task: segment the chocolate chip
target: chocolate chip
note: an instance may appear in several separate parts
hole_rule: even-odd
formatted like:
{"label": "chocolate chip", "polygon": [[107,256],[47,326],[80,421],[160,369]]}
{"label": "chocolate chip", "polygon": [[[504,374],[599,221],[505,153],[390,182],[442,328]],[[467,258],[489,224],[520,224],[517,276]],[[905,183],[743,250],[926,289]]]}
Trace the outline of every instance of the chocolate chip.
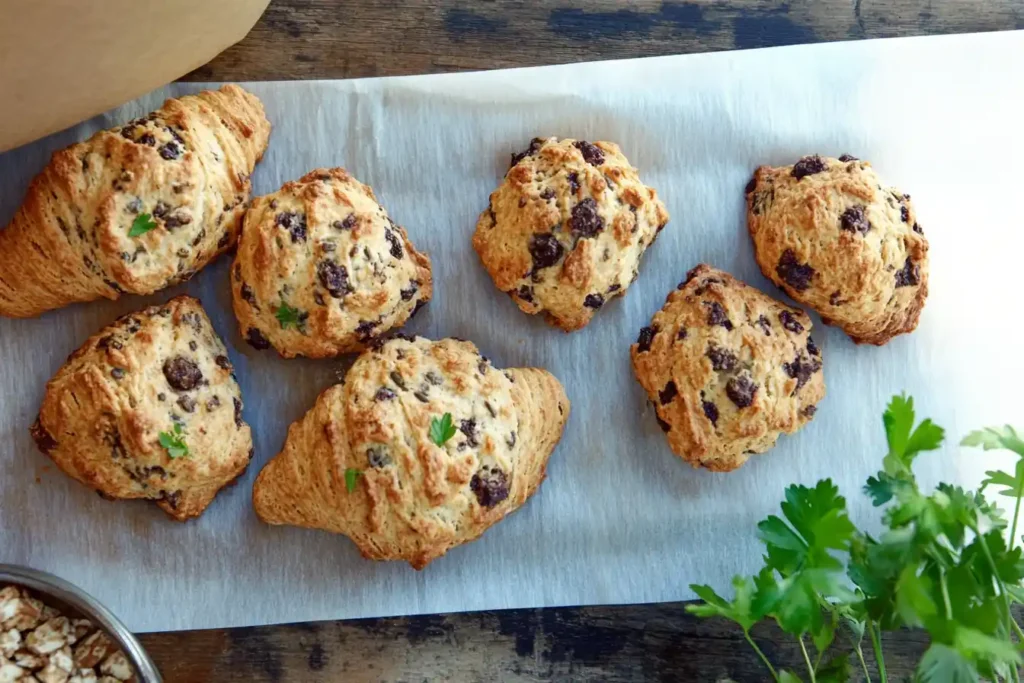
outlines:
{"label": "chocolate chip", "polygon": [[163,365],[163,373],[169,385],[174,389],[180,391],[191,391],[199,385],[203,378],[201,370],[195,362],[181,356],[176,356],[165,361]]}
{"label": "chocolate chip", "polygon": [[607,290],[607,293],[611,294],[612,293],[619,291],[622,287],[618,284],[617,283],[610,285]]}
{"label": "chocolate chip", "polygon": [[395,392],[390,389],[386,387],[380,387],[377,391],[374,397],[374,401],[385,401],[392,400],[396,398]]}
{"label": "chocolate chip", "polygon": [[711,360],[712,366],[715,371],[730,371],[734,369],[738,362],[737,356],[728,350],[715,345],[710,345],[706,352],[706,356]]}
{"label": "chocolate chip", "polygon": [[510,167],[514,166],[526,157],[534,155],[541,147],[545,141],[543,138],[533,138],[528,148],[521,152],[512,154],[511,157]]}
{"label": "chocolate chip", "polygon": [[356,225],[357,221],[355,214],[349,214],[343,221],[333,221],[332,227],[338,230],[350,230]]}
{"label": "chocolate chip", "polygon": [[813,417],[815,414],[817,409],[815,405],[807,405],[800,413],[809,418]]}
{"label": "chocolate chip", "polygon": [[919,270],[918,266],[914,264],[909,256],[908,256],[902,269],[895,273],[895,285],[897,288],[902,287],[918,285],[920,281],[919,276]]}
{"label": "chocolate chip", "polygon": [[428,371],[425,375],[425,379],[432,385],[439,386],[443,384],[443,380],[439,375],[432,371]]}
{"label": "chocolate chip", "polygon": [[[709,277],[701,282],[699,286],[694,289],[694,294],[701,295],[705,293],[712,284],[722,284],[722,281],[716,278],[711,278]],[[682,288],[680,285],[678,288]]]}
{"label": "chocolate chip", "polygon": [[241,288],[241,297],[254,308],[258,308],[254,292],[251,287],[247,284],[243,284]]}
{"label": "chocolate chip", "polygon": [[461,421],[459,429],[466,437],[467,442],[470,447],[477,447],[479,444],[477,434],[476,435],[477,425],[476,420],[471,418],[466,420]]}
{"label": "chocolate chip", "polygon": [[838,290],[831,293],[829,301],[831,306],[837,306],[841,304],[840,298],[842,293]]}
{"label": "chocolate chip", "polygon": [[219,396],[216,395],[207,401],[206,406],[207,411],[211,412],[220,406],[221,402]]}
{"label": "chocolate chip", "polygon": [[807,289],[810,285],[815,272],[813,268],[806,264],[799,263],[794,252],[790,249],[786,249],[781,256],[776,269],[777,275],[785,282],[799,292]]}
{"label": "chocolate chip", "polygon": [[604,303],[604,299],[602,295],[595,293],[586,295],[583,306],[594,309],[600,309]]}
{"label": "chocolate chip", "polygon": [[[510,449],[514,448],[517,442],[517,435],[515,431],[512,431],[509,435],[506,440],[506,444]],[[560,412],[562,411],[561,406],[559,406]]]}
{"label": "chocolate chip", "polygon": [[411,280],[409,284],[409,288],[400,291],[400,296],[402,300],[407,301],[411,300],[415,295],[418,291],[419,287],[419,282],[415,280]]}
{"label": "chocolate chip", "polygon": [[678,391],[676,383],[674,381],[670,380],[660,392],[659,390],[659,396],[660,404],[664,405],[670,402],[678,395]]}
{"label": "chocolate chip", "polygon": [[489,369],[489,363],[488,359],[484,357],[479,361],[478,366],[478,372],[481,374],[486,374]]}
{"label": "chocolate chip", "polygon": [[749,375],[745,373],[732,378],[727,382],[726,389],[726,393],[730,400],[739,408],[745,408],[753,404],[754,397],[758,389],[758,385],[754,383]]}
{"label": "chocolate chip", "polygon": [[424,403],[430,402],[428,396],[426,392],[422,390],[414,392],[413,396],[420,401]]}
{"label": "chocolate chip", "polygon": [[44,453],[48,454],[57,448],[58,444],[51,434],[41,425],[41,421],[37,419],[30,429],[31,435],[39,450]]}
{"label": "chocolate chip", "polygon": [[520,208],[524,208],[527,204],[527,199],[524,195],[524,197],[520,197],[518,201],[518,207]]}
{"label": "chocolate chip", "polygon": [[[374,320],[370,321],[364,320],[360,320],[356,330],[357,337],[362,341],[367,341],[372,334],[373,330],[380,325],[380,320]],[[410,317],[416,313],[417,309],[415,307]],[[418,307],[424,302],[420,301],[417,305]]]}
{"label": "chocolate chip", "polygon": [[258,350],[264,350],[270,348],[270,343],[264,335],[256,328],[249,328],[246,336],[246,340],[249,345]]}
{"label": "chocolate chip", "polygon": [[799,333],[803,332],[804,328],[803,326],[791,312],[787,310],[783,310],[779,316],[781,322],[784,328],[789,331],[795,333]]}
{"label": "chocolate chip", "polygon": [[856,161],[860,159],[852,155],[848,154],[844,154],[839,157],[839,161],[844,162]]}
{"label": "chocolate chip", "polygon": [[236,426],[242,426],[243,424],[242,414],[243,410],[243,403],[237,398],[233,398],[234,419]]}
{"label": "chocolate chip", "polygon": [[137,142],[144,145],[152,147],[156,144],[156,139],[154,135],[150,132],[146,132],[138,138]]}
{"label": "chocolate chip", "polygon": [[643,327],[640,331],[637,342],[639,352],[646,352],[650,350],[654,338],[659,329],[655,326],[651,326],[647,327]]}
{"label": "chocolate chip", "polygon": [[153,217],[163,218],[170,211],[171,207],[163,201],[158,201],[152,212]]}
{"label": "chocolate chip", "polygon": [[920,225],[916,222],[915,222],[912,227],[913,231],[919,234],[923,235],[923,230]]}
{"label": "chocolate chip", "polygon": [[560,241],[551,233],[535,233],[531,238],[528,247],[530,253],[533,261],[535,271],[544,268],[555,265],[561,259],[564,252],[564,248]]}
{"label": "chocolate chip", "polygon": [[865,214],[865,206],[853,206],[845,210],[840,218],[840,225],[841,229],[851,232],[865,234],[870,230],[871,226]]}
{"label": "chocolate chip", "polygon": [[500,468],[484,466],[471,478],[470,487],[481,506],[490,509],[507,499],[509,495],[509,487],[507,475]]}
{"label": "chocolate chip", "polygon": [[193,340],[194,341],[190,341],[188,345],[191,351],[195,352],[198,348],[198,346],[197,342]]}
{"label": "chocolate chip", "polygon": [[182,150],[178,143],[175,141],[170,141],[158,147],[158,152],[163,159],[168,160],[175,160],[181,156]]}
{"label": "chocolate chip", "polygon": [[900,210],[901,218],[902,222],[909,222],[909,211],[908,206],[902,205]]}
{"label": "chocolate chip", "polygon": [[275,219],[275,225],[283,228],[289,232],[293,243],[305,242],[307,238],[307,222],[305,214],[293,212],[283,212],[278,214]]}
{"label": "chocolate chip", "polygon": [[533,288],[526,285],[521,285],[515,293],[517,297],[526,302],[531,303],[534,301],[534,295]]}
{"label": "chocolate chip", "polygon": [[809,353],[814,356],[820,356],[820,351],[813,339],[809,335],[806,347]]}
{"label": "chocolate chip", "polygon": [[492,418],[496,418],[497,414],[495,410],[491,404],[486,400],[484,403],[486,409]]}
{"label": "chocolate chip", "polygon": [[576,172],[572,172],[567,175],[567,181],[569,186],[570,194],[575,195],[579,192],[580,186],[578,180],[578,175]]}
{"label": "chocolate chip", "polygon": [[604,221],[597,212],[597,204],[593,198],[588,197],[580,201],[571,211],[571,216],[568,222],[569,227],[572,232],[584,237],[592,237],[599,233],[604,227]]}
{"label": "chocolate chip", "polygon": [[706,301],[702,303],[708,308],[707,319],[707,325],[719,325],[730,331],[733,329],[733,324],[729,319],[727,313],[720,303],[713,301]]}
{"label": "chocolate chip", "polygon": [[712,422],[713,426],[717,426],[717,421],[719,417],[719,412],[717,406],[712,402],[702,400],[702,408],[706,417]]}
{"label": "chocolate chip", "polygon": [[755,190],[757,183],[756,177],[751,177],[751,178],[746,185],[744,190],[746,194],[750,194]]}
{"label": "chocolate chip", "polygon": [[797,384],[794,393],[800,389],[810,378],[813,374],[821,369],[821,361],[817,359],[812,359],[802,354],[796,357],[792,363],[783,363],[782,367],[784,372],[791,378],[797,379]]}
{"label": "chocolate chip", "polygon": [[684,328],[680,328],[676,335],[676,340],[685,340],[688,336],[688,331]]}
{"label": "chocolate chip", "polygon": [[366,453],[369,465],[374,468],[382,468],[391,464],[391,459],[386,452],[386,448],[383,446],[367,448]]}
{"label": "chocolate chip", "polygon": [[545,188],[539,195],[541,199],[548,200],[555,198],[555,191],[551,188]]}
{"label": "chocolate chip", "polygon": [[125,370],[121,368],[116,367],[111,370],[111,376],[116,380],[124,379],[125,374]]}
{"label": "chocolate chip", "polygon": [[228,357],[224,355],[218,355],[215,360],[216,365],[230,372],[234,369]]}
{"label": "chocolate chip", "polygon": [[806,176],[816,174],[826,170],[827,166],[823,159],[817,155],[802,157],[794,166],[791,172],[792,176],[799,180]]}
{"label": "chocolate chip", "polygon": [[390,253],[394,258],[399,259],[403,257],[403,248],[399,237],[393,230],[385,230],[385,239],[391,244]]}
{"label": "chocolate chip", "polygon": [[157,394],[157,397],[158,401],[162,402],[166,400],[166,394],[162,392],[161,392]]}
{"label": "chocolate chip", "polygon": [[143,206],[142,200],[138,197],[134,197],[126,206],[126,210],[131,213],[138,214],[142,210]]}
{"label": "chocolate chip", "polygon": [[589,142],[580,140],[573,144],[582,154],[586,162],[595,166],[599,166],[604,163],[604,155],[601,149]]}
{"label": "chocolate chip", "polygon": [[177,404],[187,413],[194,413],[196,406],[196,401],[189,395],[185,394],[178,398]]}
{"label": "chocolate chip", "polygon": [[766,336],[771,336],[771,324],[767,317],[762,315],[757,319],[756,323],[761,329]]}
{"label": "chocolate chip", "polygon": [[317,266],[317,276],[321,285],[333,298],[338,299],[342,298],[354,290],[349,281],[349,276],[346,267],[333,261],[326,260],[320,262]]}

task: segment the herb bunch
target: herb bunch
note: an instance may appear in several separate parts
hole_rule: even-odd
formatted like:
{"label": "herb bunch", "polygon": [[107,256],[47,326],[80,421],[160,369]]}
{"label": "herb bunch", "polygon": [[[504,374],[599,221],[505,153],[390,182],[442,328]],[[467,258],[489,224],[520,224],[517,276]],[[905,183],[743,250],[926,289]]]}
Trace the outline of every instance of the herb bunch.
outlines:
{"label": "herb bunch", "polygon": [[[1024,442],[1011,426],[973,431],[961,445],[1013,451],[1019,458],[1013,472],[989,471],[977,493],[944,483],[928,494],[922,491],[913,473],[913,462],[922,453],[940,448],[945,431],[927,419],[916,425],[912,397],[894,396],[883,417],[889,450],[882,463],[882,470],[868,479],[863,491],[883,513],[884,532],[877,539],[857,528],[849,518],[845,500],[830,479],[820,481],[812,488],[794,484],[786,489],[781,516],[772,515],[758,524],[758,534],[766,549],[763,569],[755,576],[733,578],[734,596],[729,601],[704,584],[690,586],[704,602],[686,607],[700,617],[724,617],[738,624],[776,682],[837,683],[851,679],[854,664],[862,669],[865,680],[888,681],[883,654],[883,633],[905,627],[924,628],[932,641],[918,664],[915,680],[924,683],[958,683],[983,679],[1018,681],[1024,635],[1011,614],[1011,604],[1024,601],[1024,561],[1015,541],[1024,485]],[[749,634],[752,626],[768,618],[799,642],[807,672],[777,671]],[[990,488],[1013,499],[1014,514],[1009,526],[1001,511],[983,495]],[[829,655],[839,632],[850,638],[856,664],[844,653]],[[873,680],[864,657],[869,646],[879,674]]]}

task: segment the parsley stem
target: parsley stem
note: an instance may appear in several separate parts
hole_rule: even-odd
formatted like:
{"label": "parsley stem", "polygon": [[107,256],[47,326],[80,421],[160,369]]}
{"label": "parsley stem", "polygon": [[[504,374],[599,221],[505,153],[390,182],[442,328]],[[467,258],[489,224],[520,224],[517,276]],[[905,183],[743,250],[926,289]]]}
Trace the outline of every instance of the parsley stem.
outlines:
{"label": "parsley stem", "polygon": [[798,640],[802,654],[808,670],[810,678],[810,683],[816,683],[815,671],[814,667],[812,667],[808,653],[803,640],[802,635]]}
{"label": "parsley stem", "polygon": [[[976,535],[984,552],[987,561],[999,588],[1003,599],[1006,612],[1007,624],[1007,636],[1011,628],[1011,624],[1016,625],[1011,610],[1011,603],[1009,594],[1000,575],[990,551],[986,540],[977,527],[972,525],[970,528]],[[1013,680],[1019,681],[1019,675],[1015,664],[1012,669],[1013,673]],[[1008,547],[1012,547],[1012,536],[1011,541]],[[1018,505],[1020,500],[1018,497]]]}
{"label": "parsley stem", "polygon": [[944,569],[940,568],[939,570],[940,574],[940,582],[946,619],[952,621],[953,617],[951,607],[951,603]]}
{"label": "parsley stem", "polygon": [[1008,544],[1007,545],[1008,549],[1012,550],[1016,545],[1017,538],[1016,533],[1021,505],[1022,497],[1024,494],[1024,485],[1016,491],[1016,500],[1015,507]]}
{"label": "parsley stem", "polygon": [[881,633],[880,627],[876,627],[872,622],[868,622],[867,629],[871,637],[872,645],[874,652],[877,666],[881,683],[888,683],[885,667],[883,654],[882,650]]}
{"label": "parsley stem", "polygon": [[769,670],[774,680],[778,682],[779,678],[777,672],[763,652],[751,637],[748,630],[744,629],[744,637],[761,659],[762,661]]}
{"label": "parsley stem", "polygon": [[855,651],[858,659],[861,665],[863,671],[865,675],[865,682],[870,683],[871,681],[871,677],[867,667],[866,662],[864,658],[863,651],[859,640],[855,645]]}
{"label": "parsley stem", "polygon": [[1017,623],[1015,619],[1011,618],[1010,623],[1014,631],[1018,637],[1018,649],[1024,648],[1024,632]]}

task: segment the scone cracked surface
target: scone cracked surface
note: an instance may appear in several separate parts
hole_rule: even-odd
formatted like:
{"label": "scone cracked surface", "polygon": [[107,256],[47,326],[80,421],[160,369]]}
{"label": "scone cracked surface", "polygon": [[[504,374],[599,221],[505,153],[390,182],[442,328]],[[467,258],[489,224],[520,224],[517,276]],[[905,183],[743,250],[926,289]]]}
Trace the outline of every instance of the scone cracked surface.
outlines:
{"label": "scone cracked surface", "polygon": [[251,189],[250,175],[267,146],[270,128],[259,99],[235,85],[226,85],[219,90],[167,100],[159,110],[55,153],[47,167],[32,181],[23,203],[8,227],[0,233],[0,316],[29,317],[76,302],[119,297],[121,293],[149,294],[184,280],[235,245]]}
{"label": "scone cracked surface", "polygon": [[343,168],[315,170],[269,195],[255,199],[247,215],[232,275],[233,303],[242,334],[255,349],[273,347],[283,356],[329,357],[363,350],[376,337],[403,324],[432,297],[431,265],[428,256],[415,250],[404,229],[392,221],[369,187],[350,176]]}
{"label": "scone cracked surface", "polygon": [[[326,390],[306,416],[291,426],[283,450],[261,471],[253,491],[256,512],[265,522],[315,528],[348,535],[367,559],[406,561],[419,570],[455,546],[472,540],[525,503],[545,477],[546,462],[561,436],[570,406],[560,382],[546,371],[534,368],[499,370],[482,357],[472,343],[449,339],[395,338],[358,357],[343,383]],[[440,446],[431,435],[431,423],[442,420],[449,413],[456,433]],[[359,471],[351,493],[346,486],[346,471]]]}
{"label": "scone cracked surface", "polygon": [[841,158],[805,157],[792,166],[758,168],[746,190],[748,225],[761,271],[797,301],[817,310],[825,323],[840,326],[855,342],[882,345],[897,335],[915,330],[928,293],[928,246],[909,195],[884,185],[869,163],[844,154]]}
{"label": "scone cracked surface", "polygon": [[[244,472],[253,453],[250,428],[242,419],[242,399],[225,349],[198,300],[185,296],[123,317],[90,338],[50,380],[32,435],[38,446],[64,472],[109,499],[147,499],[155,501],[168,515],[180,521],[201,515],[219,490]],[[187,455],[160,442],[169,437],[188,449]]]}
{"label": "scone cracked surface", "polygon": [[512,165],[500,187],[491,194],[489,205],[479,218],[473,240],[474,247],[498,288],[510,295],[522,311],[531,314],[543,313],[550,323],[568,332],[585,327],[598,309],[614,297],[622,296],[637,276],[641,258],[668,220],[669,214],[653,189],[642,184],[636,171],[614,143],[535,138],[526,151],[512,156]]}
{"label": "scone cracked surface", "polygon": [[753,454],[763,453],[773,446],[781,433],[793,433],[813,417],[817,404],[825,395],[821,353],[810,337],[811,321],[805,313],[788,307],[722,272],[703,264],[693,269],[666,301],[649,326],[644,328],[630,350],[635,373],[653,405],[672,450],[691,465],[715,471],[730,471],[739,467]]}

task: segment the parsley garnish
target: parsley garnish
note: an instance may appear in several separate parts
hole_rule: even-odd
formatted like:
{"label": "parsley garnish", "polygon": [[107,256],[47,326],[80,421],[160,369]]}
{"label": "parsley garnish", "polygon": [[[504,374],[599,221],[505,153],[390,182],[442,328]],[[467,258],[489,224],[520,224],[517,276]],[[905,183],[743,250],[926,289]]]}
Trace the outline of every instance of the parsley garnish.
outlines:
{"label": "parsley garnish", "polygon": [[300,310],[292,307],[283,302],[274,312],[276,317],[280,324],[282,329],[287,329],[293,325],[298,329],[302,324],[304,319]]}
{"label": "parsley garnish", "polygon": [[436,418],[432,418],[429,430],[429,438],[437,445],[443,447],[445,443],[455,435],[456,430],[453,424],[452,414],[446,412],[440,419]]}
{"label": "parsley garnish", "polygon": [[147,233],[157,227],[157,223],[154,221],[149,213],[143,213],[136,216],[128,233],[128,237],[137,237]]}
{"label": "parsley garnish", "polygon": [[364,474],[361,470],[354,468],[347,468],[344,473],[347,492],[352,493],[355,491],[359,477]]}
{"label": "parsley garnish", "polygon": [[159,442],[162,447],[166,449],[170,458],[175,459],[181,457],[186,457],[190,455],[190,451],[184,439],[184,431],[180,423],[176,423],[170,432],[161,432],[159,435]]}

